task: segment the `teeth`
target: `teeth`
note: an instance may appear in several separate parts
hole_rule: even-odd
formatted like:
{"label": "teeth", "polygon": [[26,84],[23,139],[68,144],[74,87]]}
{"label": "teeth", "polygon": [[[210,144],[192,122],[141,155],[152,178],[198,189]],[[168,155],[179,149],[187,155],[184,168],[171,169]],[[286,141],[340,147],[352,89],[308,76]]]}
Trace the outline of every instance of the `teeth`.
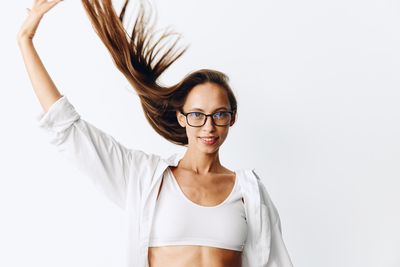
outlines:
{"label": "teeth", "polygon": [[203,140],[210,141],[217,139],[215,138],[202,138]]}

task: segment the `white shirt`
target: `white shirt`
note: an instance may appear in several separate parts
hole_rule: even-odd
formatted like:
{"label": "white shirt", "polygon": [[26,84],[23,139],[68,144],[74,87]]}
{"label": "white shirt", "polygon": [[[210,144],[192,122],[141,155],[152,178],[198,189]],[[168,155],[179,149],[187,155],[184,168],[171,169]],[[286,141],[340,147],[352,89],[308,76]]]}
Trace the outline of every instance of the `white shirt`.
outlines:
{"label": "white shirt", "polygon": [[[183,153],[176,153],[167,158],[163,158],[158,155],[144,152],[140,150],[126,148],[111,136],[82,119],[64,94],[49,109],[46,113],[41,113],[38,118],[38,126],[49,133],[51,143],[77,168],[88,176],[97,188],[104,192],[106,196],[128,214],[129,222],[128,252],[127,267],[149,267],[148,260],[148,251],[150,232],[158,193],[162,177],[168,166],[177,166],[179,161],[183,157]],[[280,217],[276,208],[270,198],[264,185],[254,170],[235,170],[243,194],[245,211],[248,224],[248,234],[242,254],[242,267],[293,267],[282,237]]]}

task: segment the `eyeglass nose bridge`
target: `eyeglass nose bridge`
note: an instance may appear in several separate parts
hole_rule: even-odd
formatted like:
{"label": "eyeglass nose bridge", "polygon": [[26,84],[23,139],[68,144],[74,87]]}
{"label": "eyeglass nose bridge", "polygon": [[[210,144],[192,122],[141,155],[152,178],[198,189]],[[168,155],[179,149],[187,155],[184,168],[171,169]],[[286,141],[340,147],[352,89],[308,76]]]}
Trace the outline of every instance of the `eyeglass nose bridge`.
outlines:
{"label": "eyeglass nose bridge", "polygon": [[217,124],[215,123],[213,115],[215,114],[205,114],[203,113],[205,117],[203,124],[200,126],[198,127],[200,127],[204,126],[207,122],[208,117],[212,118],[211,119],[211,122],[213,126],[217,126]]}

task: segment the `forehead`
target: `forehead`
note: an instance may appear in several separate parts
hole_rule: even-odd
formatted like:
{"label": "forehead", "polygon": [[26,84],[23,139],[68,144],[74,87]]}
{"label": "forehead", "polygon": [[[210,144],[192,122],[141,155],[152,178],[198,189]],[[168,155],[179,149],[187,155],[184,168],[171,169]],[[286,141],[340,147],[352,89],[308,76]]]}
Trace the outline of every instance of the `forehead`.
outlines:
{"label": "forehead", "polygon": [[206,111],[211,112],[218,108],[223,107],[230,109],[230,105],[227,93],[225,89],[218,85],[211,83],[207,83],[198,85],[192,88],[187,97],[184,105],[184,109],[187,110],[198,108]]}

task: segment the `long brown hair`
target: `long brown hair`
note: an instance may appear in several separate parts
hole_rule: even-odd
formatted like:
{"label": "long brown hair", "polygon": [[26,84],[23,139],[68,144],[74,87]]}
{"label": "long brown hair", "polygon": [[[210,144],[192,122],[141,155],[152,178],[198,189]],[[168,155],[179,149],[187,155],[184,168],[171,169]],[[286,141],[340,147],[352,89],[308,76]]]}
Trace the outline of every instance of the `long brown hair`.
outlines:
{"label": "long brown hair", "polygon": [[153,26],[148,24],[148,18],[144,1],[140,0],[139,11],[130,37],[123,26],[125,13],[130,0],[126,0],[119,15],[115,11],[111,0],[82,0],[85,11],[88,15],[94,29],[110,53],[117,68],[122,72],[139,96],[146,119],[158,134],[175,144],[182,145],[188,145],[188,140],[185,128],[180,126],[176,117],[176,110],[181,111],[189,92],[194,86],[208,82],[215,83],[227,92],[231,108],[234,113],[231,125],[233,124],[237,109],[237,102],[233,92],[228,83],[229,79],[227,75],[219,71],[210,69],[202,69],[189,73],[178,83],[169,87],[158,84],[157,80],[162,73],[186,51],[187,47],[180,51],[175,49],[178,39],[164,52],[156,59],[164,46],[159,47],[161,41],[177,33],[165,31],[157,41],[153,43],[154,32],[152,32]]}

